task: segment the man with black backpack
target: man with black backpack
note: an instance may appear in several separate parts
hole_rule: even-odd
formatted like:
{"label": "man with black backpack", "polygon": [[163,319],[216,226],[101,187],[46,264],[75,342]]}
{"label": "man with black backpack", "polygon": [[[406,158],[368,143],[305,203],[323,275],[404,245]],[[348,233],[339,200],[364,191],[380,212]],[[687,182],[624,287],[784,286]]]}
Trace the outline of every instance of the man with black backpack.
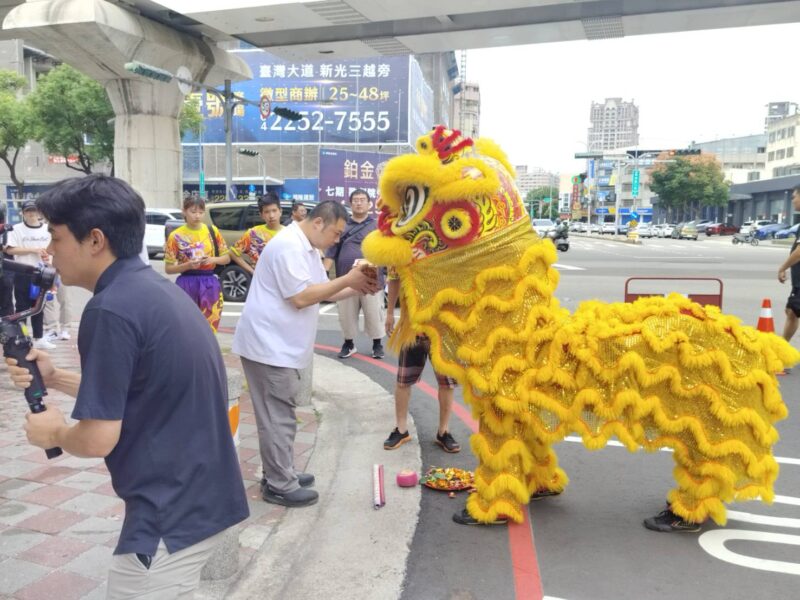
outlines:
{"label": "man with black backpack", "polygon": [[[363,311],[365,333],[373,340],[372,357],[380,360],[385,356],[382,341],[384,332],[383,317],[383,295],[379,292],[374,294],[358,294],[337,302],[340,325],[344,336],[344,342],[338,357],[342,359],[348,358],[357,352],[354,339],[358,329],[359,312]],[[349,200],[352,213],[346,224],[346,228],[339,241],[327,251],[324,265],[327,270],[335,263],[337,278],[346,275],[358,260],[363,258],[361,247],[363,239],[371,232],[377,228],[377,219],[369,213],[373,205],[368,193],[362,189],[356,189],[350,195]],[[378,272],[379,286],[382,291],[384,287],[383,274]]]}

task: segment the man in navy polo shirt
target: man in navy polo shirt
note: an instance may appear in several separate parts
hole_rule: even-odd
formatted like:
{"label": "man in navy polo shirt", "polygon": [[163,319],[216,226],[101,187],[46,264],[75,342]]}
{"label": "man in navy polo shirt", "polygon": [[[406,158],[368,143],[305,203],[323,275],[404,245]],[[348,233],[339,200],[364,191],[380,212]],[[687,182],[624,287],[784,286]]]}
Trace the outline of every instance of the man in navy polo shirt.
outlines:
{"label": "man in navy polo shirt", "polygon": [[[74,424],[67,424],[60,410],[51,406],[44,413],[28,415],[26,429],[30,443],[43,448],[58,446],[78,457],[104,457],[116,493],[126,502],[125,518],[109,574],[108,598],[150,597],[164,599],[188,597],[198,584],[201,570],[223,531],[248,517],[246,496],[228,422],[226,375],[218,344],[202,316],[185,293],[138,259],[144,232],[144,202],[124,181],[99,174],[60,182],[37,200],[37,206],[47,220],[52,237],[48,250],[64,284],[81,286],[94,293],[81,318],[78,341],[81,363],[81,375],[54,367],[47,353],[33,349],[28,358],[37,362],[46,385],[75,397]],[[26,387],[32,376],[8,358],[10,376],[19,387]]]}

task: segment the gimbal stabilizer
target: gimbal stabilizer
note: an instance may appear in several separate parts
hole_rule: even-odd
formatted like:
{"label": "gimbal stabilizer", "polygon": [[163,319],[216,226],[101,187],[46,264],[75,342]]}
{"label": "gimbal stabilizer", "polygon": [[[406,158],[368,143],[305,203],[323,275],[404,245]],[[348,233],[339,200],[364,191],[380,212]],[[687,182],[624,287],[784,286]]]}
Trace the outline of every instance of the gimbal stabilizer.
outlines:
{"label": "gimbal stabilizer", "polygon": [[[36,267],[24,264],[7,259],[2,259],[2,268],[0,274],[5,270],[26,275],[31,278],[33,285],[39,286],[39,293],[33,306],[23,311],[6,316],[0,317],[0,344],[2,344],[4,356],[16,359],[18,366],[25,368],[30,372],[33,378],[29,387],[25,389],[24,395],[31,411],[38,414],[46,409],[42,399],[47,393],[40,372],[36,363],[25,359],[32,347],[31,340],[22,326],[25,319],[42,311],[44,307],[46,293],[53,285],[56,275],[55,269],[51,267]],[[51,459],[63,454],[60,447],[46,449],[46,456]]]}

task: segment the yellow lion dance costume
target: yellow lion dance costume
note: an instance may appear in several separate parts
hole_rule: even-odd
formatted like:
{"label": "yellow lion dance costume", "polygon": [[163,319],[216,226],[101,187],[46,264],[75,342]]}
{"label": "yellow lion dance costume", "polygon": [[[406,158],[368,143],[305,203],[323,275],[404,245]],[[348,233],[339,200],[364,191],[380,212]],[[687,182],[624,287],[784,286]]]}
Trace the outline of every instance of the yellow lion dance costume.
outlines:
{"label": "yellow lion dance costume", "polygon": [[416,141],[417,153],[391,159],[381,175],[379,228],[364,240],[363,253],[373,263],[397,268],[405,314],[393,337],[393,346],[412,343],[418,331],[431,339],[431,356],[435,369],[458,380],[480,428],[470,441],[478,462],[474,494],[466,501],[469,514],[479,522],[492,522],[502,515],[521,523],[523,506],[536,491],[560,492],[569,482],[551,446],[573,432],[579,433],[587,449],[600,449],[615,435],[630,451],[674,449],[676,487],[667,494],[671,511],[688,521],[700,523],[710,517],[721,526],[726,520],[725,502],[757,498],[771,503],[778,467],[771,450],[779,435],[773,424],[788,415],[774,374],[799,360],[800,354],[780,337],[759,332],[711,306],[704,307],[678,295],[640,299],[631,304],[586,301],[571,316],[552,295],[560,276],[551,266],[557,260],[554,245],[535,234],[513,181],[513,170],[499,146],[484,138],[474,142],[440,126]]}

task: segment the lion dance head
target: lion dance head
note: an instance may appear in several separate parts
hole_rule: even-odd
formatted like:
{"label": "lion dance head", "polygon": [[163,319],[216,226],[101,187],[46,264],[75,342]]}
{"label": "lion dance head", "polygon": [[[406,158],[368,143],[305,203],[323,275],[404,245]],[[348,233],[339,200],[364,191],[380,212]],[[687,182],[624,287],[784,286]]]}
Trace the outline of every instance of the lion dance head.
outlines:
{"label": "lion dance head", "polygon": [[416,145],[417,154],[402,155],[390,161],[381,175],[379,209],[379,235],[365,241],[364,252],[376,264],[401,267],[415,260],[465,246],[528,218],[518,191],[514,184],[514,172],[502,150],[490,140],[464,138],[459,131],[438,126],[429,133],[418,138]]}

